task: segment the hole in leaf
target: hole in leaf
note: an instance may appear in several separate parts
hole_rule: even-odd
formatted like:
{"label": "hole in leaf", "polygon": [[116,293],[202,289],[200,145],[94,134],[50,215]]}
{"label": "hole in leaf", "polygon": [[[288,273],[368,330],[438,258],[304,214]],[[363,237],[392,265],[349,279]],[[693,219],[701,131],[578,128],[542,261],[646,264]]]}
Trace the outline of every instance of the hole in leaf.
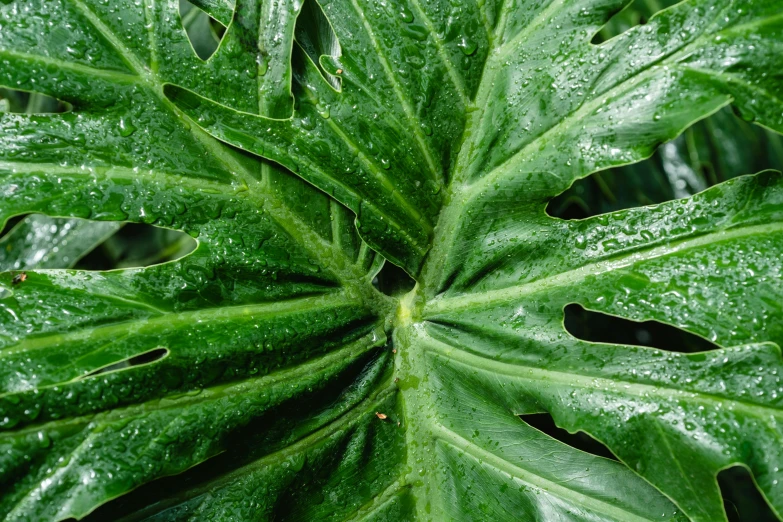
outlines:
{"label": "hole in leaf", "polygon": [[0,233],[0,238],[4,237],[21,221],[27,216],[25,215],[17,215],[19,216],[14,216],[8,219],[2,230]]}
{"label": "hole in leaf", "polygon": [[192,46],[198,57],[205,61],[211,57],[219,46],[226,29],[222,24],[210,16],[204,11],[187,0],[180,0],[179,7],[181,21]]}
{"label": "hole in leaf", "polygon": [[92,221],[74,218],[58,218],[37,214],[15,216],[9,219],[0,236],[0,271],[34,269],[48,269],[71,268],[86,254],[113,234],[121,227],[122,223],[107,221]]}
{"label": "hole in leaf", "polygon": [[[325,70],[320,59],[323,55],[328,62],[329,57],[339,57],[341,53],[339,42],[330,23],[319,4],[313,0],[306,0],[297,19],[295,30],[295,39],[301,48],[317,66],[324,79],[335,89],[340,89],[339,77]],[[303,66],[295,60],[292,66],[297,67]]]}
{"label": "hole in leaf", "polygon": [[724,470],[718,474],[718,481],[724,501],[724,508],[727,514],[729,522],[774,522],[778,520],[754,482],[749,471],[743,466],[735,466]]}
{"label": "hole in leaf", "polygon": [[416,284],[415,280],[402,269],[387,261],[372,282],[379,291],[391,296],[400,296],[412,290]]}
{"label": "hole in leaf", "polygon": [[131,268],[148,266],[176,260],[183,257],[195,249],[197,242],[189,235],[180,231],[161,228],[145,224],[127,223],[117,232],[95,249],[81,259],[74,268],[82,270],[106,270],[120,268]]}
{"label": "hole in leaf", "polygon": [[592,43],[597,45],[627,31],[636,26],[645,25],[654,14],[664,9],[681,2],[683,0],[635,0],[614,14],[604,27],[593,37]]}
{"label": "hole in leaf", "polygon": [[78,378],[83,379],[94,376],[123,369],[152,363],[163,359],[169,354],[169,350],[166,348],[159,347],[152,350],[111,364],[95,370]]}
{"label": "hole in leaf", "polygon": [[61,113],[67,112],[71,110],[71,105],[50,96],[41,93],[21,91],[0,87],[0,113],[42,114]]}
{"label": "hole in leaf", "polygon": [[651,158],[635,164],[606,170],[575,181],[571,187],[550,201],[546,210],[550,216],[565,219],[581,219],[609,212],[688,197],[709,187],[737,176],[769,169],[783,170],[783,137],[744,121],[727,108],[689,128],[680,136],[660,147]]}
{"label": "hole in leaf", "polygon": [[639,322],[599,312],[588,310],[577,304],[571,304],[565,307],[565,328],[570,334],[579,339],[591,342],[644,346],[675,352],[686,353],[693,353],[713,350],[719,348],[719,346],[699,336],[679,328],[656,321]]}
{"label": "hole in leaf", "polygon": [[10,217],[0,233],[0,271],[13,270],[52,269],[76,268],[82,270],[106,270],[120,268],[142,267],[180,259],[195,249],[197,242],[186,233],[157,227],[153,225],[52,217],[40,214],[27,214]]}
{"label": "hole in leaf", "polygon": [[550,413],[538,413],[534,414],[520,415],[519,417],[530,426],[546,434],[555,439],[581,451],[612,460],[618,460],[605,445],[582,431],[573,434],[564,429],[557,427]]}

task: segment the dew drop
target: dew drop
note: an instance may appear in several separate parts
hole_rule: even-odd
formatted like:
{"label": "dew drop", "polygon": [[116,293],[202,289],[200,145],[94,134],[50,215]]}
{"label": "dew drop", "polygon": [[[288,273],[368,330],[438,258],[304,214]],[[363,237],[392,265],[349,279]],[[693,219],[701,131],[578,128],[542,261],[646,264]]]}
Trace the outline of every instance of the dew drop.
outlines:
{"label": "dew drop", "polygon": [[134,133],[137,129],[137,127],[133,125],[131,121],[125,117],[120,120],[120,135],[123,137],[128,137]]}
{"label": "dew drop", "polygon": [[463,36],[459,39],[458,47],[460,48],[464,55],[469,56],[473,55],[477,49],[477,44],[471,39],[467,37]]}

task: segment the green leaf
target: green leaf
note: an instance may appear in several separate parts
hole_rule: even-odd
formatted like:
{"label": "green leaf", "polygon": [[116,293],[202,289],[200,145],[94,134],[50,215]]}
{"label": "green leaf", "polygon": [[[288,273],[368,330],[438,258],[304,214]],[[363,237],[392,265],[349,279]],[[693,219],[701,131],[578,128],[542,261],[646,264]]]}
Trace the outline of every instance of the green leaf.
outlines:
{"label": "green leaf", "polygon": [[227,0],[193,0],[193,4],[204,10],[209,15],[224,25],[228,25],[232,21],[235,6],[233,1]]}
{"label": "green leaf", "polygon": [[[686,126],[732,102],[747,118],[756,118],[773,128],[783,128],[783,117],[774,94],[780,79],[763,73],[775,60],[777,5],[737,7],[718,20],[703,13],[726,10],[725,1],[686,2],[659,14],[651,23],[595,47],[584,36],[597,30],[610,13],[611,5],[589,7],[588,1],[562,7],[556,2],[535,8],[511,7],[495,20],[492,13],[461,5],[450,10],[416,4],[415,10],[374,6],[369,14],[356,2],[328,2],[324,8],[342,48],[339,58],[325,56],[320,62],[333,72],[341,70],[341,92],[336,92],[306,55],[294,91],[301,103],[290,120],[279,121],[231,110],[180,89],[168,88],[168,95],[216,137],[284,164],[349,206],[358,214],[363,236],[387,257],[416,275],[427,247],[417,247],[431,235],[431,216],[439,208],[442,183],[451,171],[451,187],[469,185],[471,194],[501,187],[506,179],[531,176],[527,198],[543,199],[560,193],[575,179],[602,168],[636,161],[650,155],[657,144],[678,135]],[[368,117],[380,120],[369,129],[360,128],[353,107],[360,107]],[[399,56],[403,74],[393,75],[388,56]],[[426,38],[437,27],[448,27],[445,37]],[[416,174],[424,164],[432,167],[433,179]],[[463,123],[467,130],[456,157],[453,144],[458,142]],[[374,235],[384,232],[388,235],[380,246]],[[556,36],[542,29],[544,25],[555,25]],[[406,133],[400,127],[414,119],[413,128]],[[360,144],[349,137],[365,135]],[[418,225],[406,229],[403,219]],[[378,51],[368,59],[366,48]],[[397,148],[403,146],[410,151],[401,155]],[[400,226],[408,237],[397,237]],[[619,121],[609,129],[606,121]],[[626,53],[629,44],[636,52]]]}
{"label": "green leaf", "polygon": [[[193,51],[175,1],[35,0],[0,4],[0,84],[69,103],[69,113],[0,115],[0,217],[34,212],[100,221],[146,223],[190,233],[199,245],[182,259],[151,266],[105,271],[29,271],[24,281],[0,273],[0,511],[6,520],[89,518],[97,520],[725,520],[716,474],[729,466],[744,465],[775,512],[783,513],[781,426],[783,311],[783,174],[771,171],[733,179],[686,199],[567,221],[546,215],[547,202],[590,173],[643,160],[698,121],[728,106],[772,130],[783,131],[783,22],[781,1],[687,0],[596,46],[590,40],[624,4],[624,0],[384,2],[362,0],[195,2],[227,29],[217,49],[205,62]],[[562,310],[570,304],[632,320],[665,322],[716,342],[718,349],[695,353],[584,341],[566,332]],[[547,412],[562,429],[585,432],[608,447],[618,462],[582,452],[532,427],[520,416]],[[387,258],[417,279],[410,292],[400,271],[381,268]]]}
{"label": "green leaf", "polygon": [[[42,215],[31,215],[23,218],[0,239],[0,271],[19,270],[30,268],[71,268],[84,256],[119,229],[121,225],[116,223],[96,223],[75,219],[50,218]],[[6,101],[6,109],[0,108],[0,112],[18,112],[27,114],[63,112],[64,108],[58,100],[38,93],[30,93],[0,88],[1,101]]]}

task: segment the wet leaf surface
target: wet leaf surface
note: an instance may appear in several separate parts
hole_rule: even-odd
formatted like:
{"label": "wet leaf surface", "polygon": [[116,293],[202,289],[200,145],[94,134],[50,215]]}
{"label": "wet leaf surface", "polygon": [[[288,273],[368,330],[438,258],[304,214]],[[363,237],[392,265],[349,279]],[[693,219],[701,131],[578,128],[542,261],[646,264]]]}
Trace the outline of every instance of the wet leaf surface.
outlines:
{"label": "wet leaf surface", "polygon": [[[782,398],[783,282],[783,175],[762,171],[742,147],[761,142],[749,125],[696,128],[677,138],[698,120],[720,121],[728,107],[766,129],[772,155],[783,125],[783,5],[780,1],[685,0],[637,23],[621,14],[624,0],[505,1],[223,0],[175,1],[15,0],[0,3],[0,84],[13,90],[0,117],[0,219],[39,213],[59,226],[88,223],[63,269],[101,243],[115,270],[47,270],[41,244],[13,247],[0,278],[0,513],[7,520],[103,520],[726,520],[718,474],[741,465],[775,513],[783,513]],[[580,179],[617,166],[626,177],[663,142],[656,165],[669,177],[660,194],[641,188],[655,206],[621,189],[622,203],[588,202],[589,218],[566,220],[547,214],[547,204]],[[671,326],[687,334],[663,348],[575,337],[564,327],[564,310],[575,305],[596,314]],[[197,244],[192,250],[164,237],[125,251],[97,232],[128,222],[189,234]],[[555,439],[524,420],[546,413],[558,427],[584,436],[617,459],[602,458]],[[67,111],[16,110],[36,95]],[[13,230],[2,244],[21,245],[19,238],[47,239]],[[693,335],[713,349],[693,351]],[[728,175],[705,182],[710,171]]]}

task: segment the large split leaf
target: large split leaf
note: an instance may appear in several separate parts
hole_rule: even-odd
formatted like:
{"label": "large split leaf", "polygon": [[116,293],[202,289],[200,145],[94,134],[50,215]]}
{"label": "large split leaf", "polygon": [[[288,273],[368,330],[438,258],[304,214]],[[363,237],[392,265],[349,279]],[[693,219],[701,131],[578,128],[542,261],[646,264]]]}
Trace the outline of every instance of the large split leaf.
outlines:
{"label": "large split leaf", "polygon": [[[94,272],[44,270],[2,274],[0,354],[0,512],[8,521],[75,518],[177,520],[724,520],[716,474],[730,465],[746,466],[775,512],[783,513],[781,434],[783,178],[776,171],[738,178],[687,199],[566,222],[546,215],[546,202],[592,172],[639,161],[694,123],[727,106],[773,130],[783,131],[783,4],[778,1],[688,0],[597,46],[590,40],[625,2],[621,0],[485,1],[254,0],[193,2],[227,28],[218,48],[206,62],[197,56],[180,20],[179,1],[34,0],[0,4],[0,85],[52,96],[72,108],[65,114],[2,114],[0,121],[1,219],[32,212],[99,221],[128,221],[187,231],[199,246],[183,259],[142,268]],[[638,321],[656,320],[693,332],[720,345],[713,351],[694,353],[590,342],[572,337],[563,326],[563,308],[569,304]],[[616,454],[618,462],[581,452],[531,427],[520,416],[546,411],[564,429],[589,433]],[[416,278],[416,287],[404,296],[386,297],[371,284],[385,257]]]}

